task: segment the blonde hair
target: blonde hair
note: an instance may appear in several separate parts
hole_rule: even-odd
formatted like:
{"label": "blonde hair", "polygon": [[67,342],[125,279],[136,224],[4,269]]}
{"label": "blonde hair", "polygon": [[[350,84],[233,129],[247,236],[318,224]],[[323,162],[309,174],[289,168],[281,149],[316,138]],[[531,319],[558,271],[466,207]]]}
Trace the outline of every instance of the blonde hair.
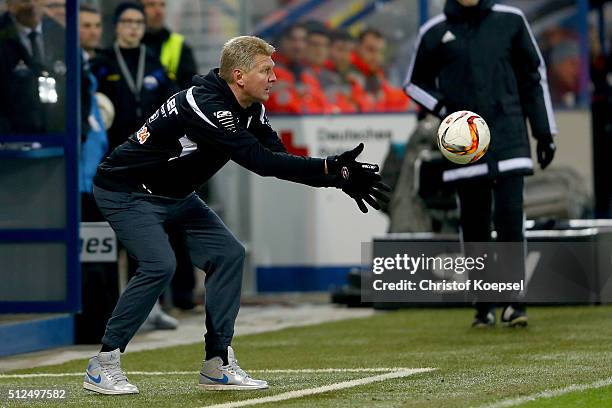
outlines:
{"label": "blonde hair", "polygon": [[231,39],[224,44],[221,54],[219,74],[226,82],[233,83],[232,71],[235,69],[240,69],[247,72],[255,67],[255,56],[260,55],[270,56],[275,52],[275,48],[262,39],[252,36],[240,36]]}

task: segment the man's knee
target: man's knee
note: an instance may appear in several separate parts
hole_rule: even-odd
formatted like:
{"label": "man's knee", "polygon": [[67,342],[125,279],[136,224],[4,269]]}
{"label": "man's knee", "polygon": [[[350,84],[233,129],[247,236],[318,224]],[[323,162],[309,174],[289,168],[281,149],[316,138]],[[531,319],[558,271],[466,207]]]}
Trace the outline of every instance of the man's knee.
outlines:
{"label": "man's knee", "polygon": [[147,268],[147,273],[154,276],[158,279],[166,281],[171,279],[175,272],[177,264],[175,256],[169,256],[165,258],[147,262],[141,264],[141,268]]}
{"label": "man's knee", "polygon": [[246,256],[246,251],[244,245],[234,238],[230,237],[232,239],[227,239],[213,251],[209,250],[207,251],[205,246],[198,250],[190,253],[190,257],[194,265],[207,272],[211,271],[219,267],[229,267],[239,263],[243,263]]}

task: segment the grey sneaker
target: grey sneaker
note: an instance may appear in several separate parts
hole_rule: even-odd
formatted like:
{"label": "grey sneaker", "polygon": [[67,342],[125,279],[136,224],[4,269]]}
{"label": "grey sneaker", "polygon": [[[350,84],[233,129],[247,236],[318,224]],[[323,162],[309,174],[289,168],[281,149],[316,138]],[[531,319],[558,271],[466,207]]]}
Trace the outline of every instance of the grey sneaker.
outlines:
{"label": "grey sneaker", "polygon": [[114,395],[139,393],[138,388],[130,383],[120,366],[120,351],[117,349],[110,352],[100,352],[98,355],[91,358],[87,367],[84,379],[83,387],[88,390],[94,391],[103,394]]}
{"label": "grey sneaker", "polygon": [[247,390],[264,389],[268,388],[267,382],[262,380],[256,380],[252,378],[243,370],[239,366],[232,347],[228,345],[228,365],[223,366],[223,360],[219,357],[215,357],[209,360],[205,360],[200,374],[199,387],[210,390]]}

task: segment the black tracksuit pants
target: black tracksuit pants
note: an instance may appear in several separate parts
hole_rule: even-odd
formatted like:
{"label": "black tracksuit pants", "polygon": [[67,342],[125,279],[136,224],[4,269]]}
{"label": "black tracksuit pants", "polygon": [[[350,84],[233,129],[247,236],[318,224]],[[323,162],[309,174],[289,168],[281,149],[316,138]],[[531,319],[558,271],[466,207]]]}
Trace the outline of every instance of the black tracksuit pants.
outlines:
{"label": "black tracksuit pants", "polygon": [[[517,242],[522,244],[512,244],[504,246],[501,252],[505,256],[498,256],[492,271],[500,281],[516,281],[524,279],[525,273],[524,257],[525,251],[523,198],[524,190],[524,179],[522,175],[510,175],[491,179],[486,178],[470,179],[458,183],[457,188],[460,210],[460,222],[462,242],[468,247],[470,243],[491,241],[492,226],[497,233],[497,242]],[[488,309],[491,305],[479,302],[477,298],[476,307],[479,311]],[[518,303],[515,296],[512,302],[500,302],[503,303]]]}
{"label": "black tracksuit pants", "polygon": [[98,207],[128,252],[138,263],[136,274],[129,282],[125,290],[121,295],[108,323],[102,342],[109,347],[124,350],[131,339],[147,317],[158,298],[170,281],[176,269],[176,259],[166,231],[168,227],[184,230],[189,255],[194,265],[206,272],[205,286],[206,290],[206,331],[205,338],[207,351],[226,350],[231,343],[236,318],[239,310],[243,267],[245,256],[245,248],[227,228],[218,216],[194,193],[182,199],[178,199],[139,193],[112,192],[94,185],[94,194]]}

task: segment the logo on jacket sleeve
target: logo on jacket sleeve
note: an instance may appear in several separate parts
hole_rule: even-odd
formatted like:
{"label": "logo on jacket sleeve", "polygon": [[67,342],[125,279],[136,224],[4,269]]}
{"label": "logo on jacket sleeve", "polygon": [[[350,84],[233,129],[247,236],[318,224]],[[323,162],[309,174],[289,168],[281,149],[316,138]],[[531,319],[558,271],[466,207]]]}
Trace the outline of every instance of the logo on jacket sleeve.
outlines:
{"label": "logo on jacket sleeve", "polygon": [[148,122],[149,123],[153,122],[155,120],[159,117],[159,112],[160,110],[158,109],[149,117]]}
{"label": "logo on jacket sleeve", "polygon": [[441,40],[442,43],[447,43],[452,41],[456,39],[455,35],[450,31],[447,30],[443,36]]}
{"label": "logo on jacket sleeve", "polygon": [[236,132],[236,127],[234,119],[231,111],[218,111],[214,113],[214,116],[218,119],[220,124],[227,130],[232,132]]}
{"label": "logo on jacket sleeve", "polygon": [[137,139],[140,144],[144,144],[148,138],[149,138],[150,134],[147,127],[146,126],[142,126],[137,132],[136,135]]}
{"label": "logo on jacket sleeve", "polygon": [[231,111],[218,111],[214,113],[215,117],[219,118],[217,119],[227,118],[227,117],[231,118],[232,116],[232,115]]}

